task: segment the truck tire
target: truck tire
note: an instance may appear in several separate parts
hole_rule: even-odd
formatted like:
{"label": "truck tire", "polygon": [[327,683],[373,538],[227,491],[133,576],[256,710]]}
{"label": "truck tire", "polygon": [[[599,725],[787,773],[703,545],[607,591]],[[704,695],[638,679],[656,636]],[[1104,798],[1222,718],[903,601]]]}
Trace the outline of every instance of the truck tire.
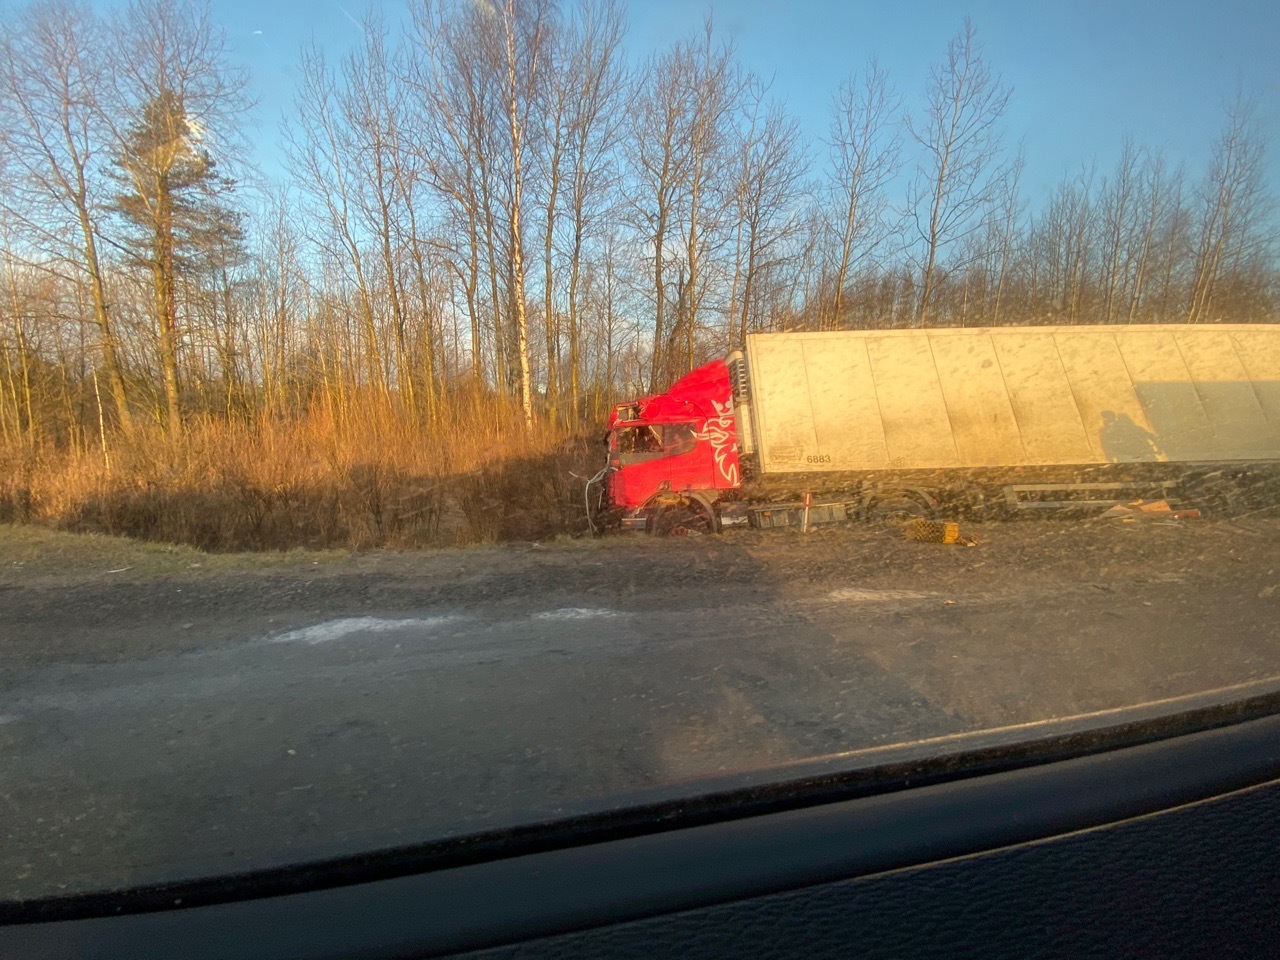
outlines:
{"label": "truck tire", "polygon": [[696,536],[714,532],[714,523],[706,513],[694,506],[684,503],[664,507],[659,510],[651,522],[650,531],[653,535],[661,537]]}

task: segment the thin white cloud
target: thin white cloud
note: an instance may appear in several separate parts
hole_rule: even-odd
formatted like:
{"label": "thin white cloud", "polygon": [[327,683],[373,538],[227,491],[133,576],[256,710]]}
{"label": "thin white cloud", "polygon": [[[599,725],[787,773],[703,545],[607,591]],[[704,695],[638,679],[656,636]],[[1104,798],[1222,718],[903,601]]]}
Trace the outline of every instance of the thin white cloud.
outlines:
{"label": "thin white cloud", "polygon": [[361,24],[340,4],[335,2],[334,6],[341,12],[344,17],[349,21],[358,29],[362,29]]}

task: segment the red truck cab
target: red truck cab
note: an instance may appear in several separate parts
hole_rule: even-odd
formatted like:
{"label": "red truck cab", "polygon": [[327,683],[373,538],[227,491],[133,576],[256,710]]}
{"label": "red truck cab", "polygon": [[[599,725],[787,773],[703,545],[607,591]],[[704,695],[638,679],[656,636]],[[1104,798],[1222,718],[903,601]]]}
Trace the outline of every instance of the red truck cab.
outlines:
{"label": "red truck cab", "polygon": [[717,502],[725,491],[740,488],[738,450],[728,367],[718,359],[685,375],[665,393],[618,405],[611,413],[607,437],[609,463],[604,478],[606,499],[612,515],[621,528],[668,534],[719,529]]}

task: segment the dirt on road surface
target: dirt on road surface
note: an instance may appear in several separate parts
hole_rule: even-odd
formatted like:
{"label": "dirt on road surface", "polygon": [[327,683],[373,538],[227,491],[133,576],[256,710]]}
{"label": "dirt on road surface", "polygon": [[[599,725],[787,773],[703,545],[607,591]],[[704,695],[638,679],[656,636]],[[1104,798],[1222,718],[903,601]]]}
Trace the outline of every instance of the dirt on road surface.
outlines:
{"label": "dirt on road surface", "polygon": [[1144,612],[1135,590],[1154,583],[1180,583],[1187,603],[1225,591],[1280,607],[1280,518],[1257,516],[1215,521],[1034,520],[966,526],[978,546],[908,543],[893,528],[865,525],[817,528],[806,535],[794,530],[735,531],[716,536],[662,540],[633,536],[416,552],[220,554],[99,536],[76,536],[27,527],[0,527],[0,689],[28,670],[56,662],[116,662],[200,649],[303,626],[325,617],[369,612],[384,615],[434,608],[524,609],[532,601],[550,607],[607,606],[628,611],[698,609],[796,601],[841,592],[852,601],[861,590],[881,601],[927,595],[939,604],[1000,600],[1021,604],[1047,591],[1077,593],[1082,608],[1106,607],[1117,621]]}

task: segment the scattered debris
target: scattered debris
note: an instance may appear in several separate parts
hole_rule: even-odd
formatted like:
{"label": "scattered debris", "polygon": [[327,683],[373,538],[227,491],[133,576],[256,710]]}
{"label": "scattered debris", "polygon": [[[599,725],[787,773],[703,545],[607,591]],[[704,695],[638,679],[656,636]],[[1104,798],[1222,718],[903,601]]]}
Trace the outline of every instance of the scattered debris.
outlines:
{"label": "scattered debris", "polygon": [[906,522],[903,527],[903,533],[906,539],[917,542],[927,542],[947,544],[961,544],[967,546],[976,546],[978,542],[975,538],[961,535],[959,525],[954,522],[936,521],[920,518]]}
{"label": "scattered debris", "polygon": [[1201,515],[1200,510],[1192,508],[1175,509],[1164,499],[1149,501],[1140,499],[1128,503],[1115,505],[1100,515],[1100,519],[1120,519],[1127,522],[1139,520],[1152,520],[1165,522],[1200,519]]}

